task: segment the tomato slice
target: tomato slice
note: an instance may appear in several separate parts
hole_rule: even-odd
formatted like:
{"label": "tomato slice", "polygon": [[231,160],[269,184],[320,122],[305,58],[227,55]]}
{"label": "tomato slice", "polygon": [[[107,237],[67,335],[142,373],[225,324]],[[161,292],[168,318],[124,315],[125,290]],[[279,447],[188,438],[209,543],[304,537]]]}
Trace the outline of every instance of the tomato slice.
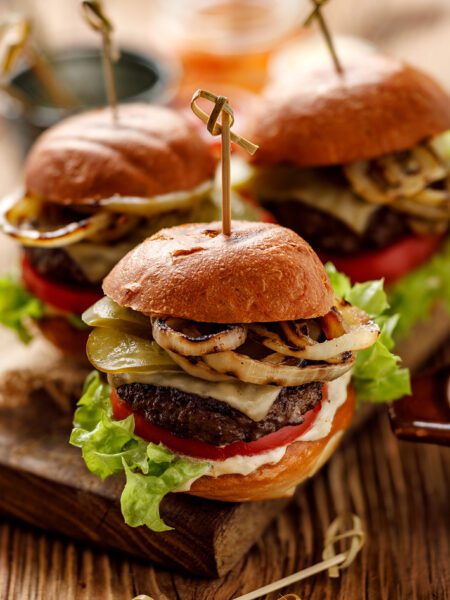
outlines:
{"label": "tomato slice", "polygon": [[324,253],[318,253],[323,262],[331,261],[335,266],[337,270],[346,273],[353,283],[383,278],[389,284],[394,282],[425,262],[437,252],[443,240],[443,236],[429,235],[420,236],[410,235],[382,249],[368,252],[360,253],[356,256],[344,257],[335,256]]}
{"label": "tomato slice", "polygon": [[[123,420],[133,413],[135,420],[135,433],[146,440],[157,444],[161,443],[170,449],[181,454],[198,458],[214,460],[224,460],[233,456],[240,455],[249,456],[265,452],[292,442],[309,429],[314,422],[321,408],[321,402],[317,403],[315,407],[307,412],[304,416],[304,422],[299,425],[284,427],[253,442],[237,442],[224,446],[217,447],[199,440],[179,438],[167,430],[151,423],[138,413],[132,411],[130,407],[122,401],[116,391],[111,390],[111,399],[113,415],[116,420]],[[326,393],[326,386],[324,385],[324,397]]]}
{"label": "tomato slice", "polygon": [[89,290],[85,290],[49,281],[33,268],[25,256],[22,259],[22,278],[25,286],[29,291],[48,305],[59,310],[70,313],[80,314],[104,296],[101,293]]}

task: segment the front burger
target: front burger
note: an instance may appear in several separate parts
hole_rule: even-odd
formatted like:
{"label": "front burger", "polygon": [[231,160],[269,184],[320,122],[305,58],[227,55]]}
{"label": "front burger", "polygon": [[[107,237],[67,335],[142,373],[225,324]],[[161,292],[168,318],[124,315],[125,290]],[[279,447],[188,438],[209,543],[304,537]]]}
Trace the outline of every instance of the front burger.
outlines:
{"label": "front burger", "polygon": [[[182,491],[202,497],[226,501],[245,501],[290,496],[299,482],[314,474],[333,452],[351,420],[355,404],[355,390],[381,390],[382,399],[391,400],[393,387],[406,375],[389,352],[371,315],[335,294],[326,271],[310,246],[294,232],[279,225],[233,221],[231,236],[222,235],[219,223],[185,225],[161,230],[126,255],[103,281],[105,296],[82,316],[92,329],[86,352],[96,371],[89,378],[75,415],[71,443],[81,448],[88,469],[102,477],[125,471],[127,481],[122,497],[122,510],[127,524],[164,529],[158,510],[162,499],[167,492]],[[363,286],[355,290],[335,272],[330,275],[341,293],[371,307],[373,316],[382,314],[385,297],[379,285]],[[379,386],[378,358],[382,356],[385,382]],[[398,386],[394,395],[403,393]]]}
{"label": "front burger", "polygon": [[[24,319],[29,316],[53,343],[68,354],[83,354],[88,332],[80,319],[81,313],[101,297],[101,280],[131,248],[162,227],[190,221],[208,221],[217,217],[218,211],[213,192],[215,162],[207,145],[185,117],[170,109],[142,104],[120,105],[118,112],[118,123],[114,122],[109,108],[86,112],[65,120],[43,134],[32,147],[24,168],[25,190],[6,199],[2,205],[2,229],[21,244],[22,252],[21,272],[24,291],[15,281],[1,281],[2,307],[0,322],[15,328],[25,337]],[[243,212],[256,212],[251,207],[245,208],[235,202]]]}
{"label": "front burger", "polygon": [[[340,55],[344,74],[337,74],[328,55],[312,53],[287,76],[282,74],[265,91],[248,134],[260,149],[251,159],[252,171],[243,187],[273,213],[279,223],[290,227],[310,243],[324,261],[329,260],[355,282],[384,277],[387,284],[400,283],[408,274],[419,273],[410,285],[404,285],[401,298],[404,305],[410,295],[408,289],[423,290],[415,305],[398,306],[406,314],[426,313],[431,295],[443,295],[450,284],[450,276],[442,260],[438,264],[432,260],[443,251],[448,259],[450,251],[443,241],[448,230],[450,209],[450,97],[433,79],[418,69],[369,49],[354,45],[343,49]],[[428,282],[439,281],[434,290]]]}

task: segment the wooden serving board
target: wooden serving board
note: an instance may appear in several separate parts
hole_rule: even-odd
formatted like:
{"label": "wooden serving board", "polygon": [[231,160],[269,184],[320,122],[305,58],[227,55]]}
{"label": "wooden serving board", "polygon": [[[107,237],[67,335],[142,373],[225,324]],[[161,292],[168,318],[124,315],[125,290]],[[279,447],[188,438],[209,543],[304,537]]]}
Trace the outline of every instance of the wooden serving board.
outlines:
{"label": "wooden serving board", "polygon": [[208,501],[182,494],[171,494],[164,500],[161,511],[164,519],[175,530],[156,534],[145,527],[131,528],[124,524],[119,502],[124,480],[119,476],[103,481],[87,472],[78,449],[70,447],[67,442],[71,427],[71,415],[64,412],[46,396],[34,394],[28,403],[21,406],[0,408],[0,511],[45,529],[56,531],[77,539],[87,540],[101,546],[120,550],[132,555],[197,574],[208,576],[223,575],[243,556],[259,537],[275,515],[288,503],[284,500],[236,504]]}

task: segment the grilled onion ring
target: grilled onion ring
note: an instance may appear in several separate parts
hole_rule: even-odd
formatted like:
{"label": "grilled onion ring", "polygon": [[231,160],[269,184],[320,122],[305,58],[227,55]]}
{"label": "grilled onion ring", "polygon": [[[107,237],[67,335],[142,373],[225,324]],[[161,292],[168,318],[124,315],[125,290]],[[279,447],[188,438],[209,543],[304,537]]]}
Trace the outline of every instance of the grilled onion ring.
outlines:
{"label": "grilled onion ring", "polygon": [[370,346],[377,340],[379,333],[379,329],[376,324],[371,321],[365,324],[361,324],[350,331],[336,338],[319,343],[309,338],[309,344],[304,346],[299,346],[295,347],[287,344],[276,331],[272,331],[261,325],[255,325],[251,328],[258,336],[260,342],[268,348],[283,355],[316,361],[328,361],[335,358],[339,355],[348,352],[360,350]]}
{"label": "grilled onion ring", "polygon": [[226,381],[234,379],[234,377],[217,372],[206,364],[205,363],[202,358],[195,357],[191,358],[182,356],[168,350],[167,353],[185,372],[194,377],[209,381],[216,382]]}
{"label": "grilled onion ring", "polygon": [[[19,213],[25,211],[25,207],[18,206],[22,200],[27,201],[27,199],[16,193],[5,200],[0,209],[0,224],[4,232],[11,237],[19,241],[23,246],[52,248],[66,246],[75,243],[100,231],[108,228],[114,221],[114,216],[105,212],[99,212],[77,221],[66,224],[55,229],[41,230],[34,228],[23,228],[14,223],[14,214],[16,206]],[[34,211],[34,206],[29,209]]]}
{"label": "grilled onion ring", "polygon": [[396,201],[393,207],[398,211],[407,213],[414,216],[419,217],[433,221],[447,221],[450,217],[450,196],[449,192],[440,190],[425,190],[411,198],[402,198]]}
{"label": "grilled onion ring", "polygon": [[150,217],[176,210],[183,210],[191,208],[192,206],[211,195],[214,187],[214,183],[211,179],[191,190],[172,192],[155,196],[151,198],[124,196],[114,196],[102,199],[97,204],[108,211],[121,213],[144,217]]}
{"label": "grilled onion ring", "polygon": [[[390,203],[401,198],[414,196],[426,188],[430,183],[444,179],[447,175],[447,168],[432,147],[422,144],[404,152],[392,153],[370,161],[366,160],[356,161],[344,166],[344,171],[354,191],[366,200],[373,203],[382,204]],[[370,173],[374,167],[382,178],[382,183]]]}
{"label": "grilled onion ring", "polygon": [[216,333],[195,335],[191,335],[179,330],[184,328],[195,327],[195,323],[183,319],[169,318],[155,318],[153,321],[153,336],[156,342],[166,350],[171,351],[184,356],[202,356],[206,354],[214,353],[232,350],[239,347],[245,342],[247,335],[247,328],[242,325],[224,325],[224,329]]}
{"label": "grilled onion ring", "polygon": [[284,364],[287,358],[283,355],[278,362],[278,355],[272,355],[263,360],[257,360],[234,351],[228,351],[204,356],[203,360],[206,364],[217,372],[233,376],[244,382],[262,385],[297,386],[316,381],[330,381],[339,377],[353,367],[354,359],[353,355],[347,360],[340,363],[329,365],[322,365],[293,366]]}

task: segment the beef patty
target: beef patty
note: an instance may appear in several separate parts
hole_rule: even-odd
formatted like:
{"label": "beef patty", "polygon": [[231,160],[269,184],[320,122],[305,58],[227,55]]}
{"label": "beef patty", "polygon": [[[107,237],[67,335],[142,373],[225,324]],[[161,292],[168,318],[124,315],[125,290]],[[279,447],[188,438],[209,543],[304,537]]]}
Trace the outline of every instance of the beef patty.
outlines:
{"label": "beef patty", "polygon": [[264,201],[264,205],[275,217],[280,224],[291,228],[313,246],[316,251],[323,251],[343,255],[382,248],[396,241],[411,232],[406,217],[388,207],[381,207],[373,214],[365,231],[361,236],[340,220],[329,214],[295,200],[288,200],[282,201]]}
{"label": "beef patty", "polygon": [[141,414],[151,423],[168,430],[178,437],[196,439],[218,446],[240,441],[249,442],[254,441],[287,425],[297,425],[303,423],[303,415],[317,404],[322,398],[322,384],[317,382],[300,386],[283,388],[268,414],[263,420],[255,421],[227,404],[210,397],[202,397],[172,388],[139,383],[126,384],[117,388],[118,396],[135,411]]}
{"label": "beef patty", "polygon": [[101,287],[92,284],[86,277],[83,272],[77,264],[65,250],[61,248],[50,248],[52,249],[33,247],[25,247],[23,250],[27,259],[33,268],[42,276],[52,281],[69,285],[77,285],[81,284],[85,287],[96,289]]}

